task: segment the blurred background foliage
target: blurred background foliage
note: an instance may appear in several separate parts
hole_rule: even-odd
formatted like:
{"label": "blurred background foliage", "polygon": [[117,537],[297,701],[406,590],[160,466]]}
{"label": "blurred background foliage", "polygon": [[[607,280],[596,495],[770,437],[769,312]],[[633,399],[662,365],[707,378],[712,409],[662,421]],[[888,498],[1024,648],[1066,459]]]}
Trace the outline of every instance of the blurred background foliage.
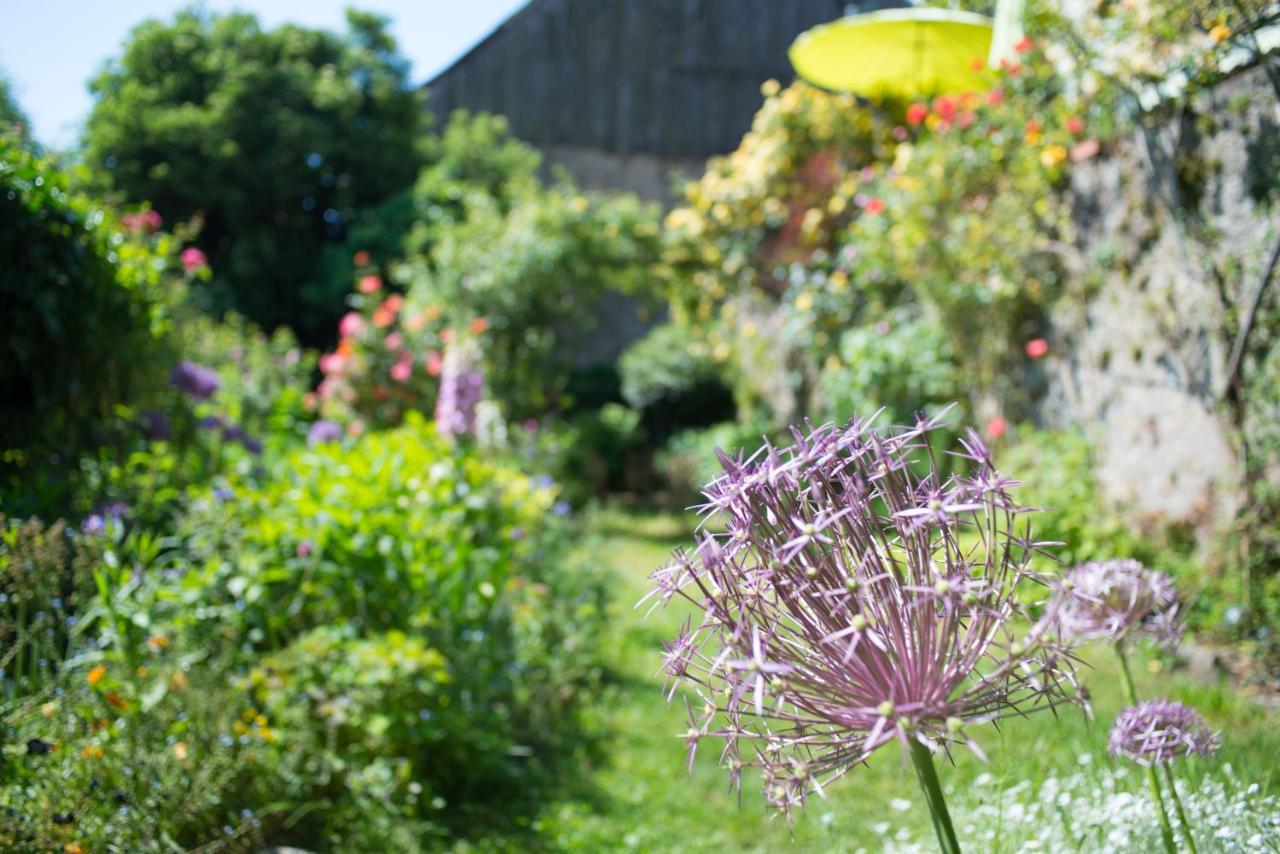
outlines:
{"label": "blurred background foliage", "polygon": [[[712,161],[667,213],[630,196],[586,192],[546,170],[499,116],[457,114],[430,122],[382,20],[353,12],[346,34],[260,27],[252,16],[195,10],[143,25],[93,84],[97,103],[76,156],[42,154],[25,135],[21,110],[0,84],[0,292],[9,313],[0,354],[0,590],[0,848],[174,850],[210,843],[360,849],[461,847],[489,834],[538,848],[548,827],[574,832],[572,810],[538,819],[599,758],[600,697],[623,697],[640,666],[621,645],[614,588],[587,506],[685,508],[720,469],[716,457],[787,441],[787,424],[873,414],[896,424],[956,402],[955,423],[977,423],[1041,514],[1036,524],[1069,561],[1131,555],[1180,577],[1200,636],[1268,655],[1280,604],[1275,477],[1256,480],[1251,522],[1206,541],[1179,527],[1134,523],[1101,494],[1095,448],[1082,433],[1044,427],[1045,360],[1070,344],[1052,339],[1051,314],[1086,300],[1097,278],[1073,267],[1070,174],[1144,121],[1140,88],[1180,73],[1191,88],[1216,82],[1216,57],[1243,46],[1260,9],[1249,3],[1206,17],[1198,4],[1163,0],[1149,16],[1117,3],[1111,13],[1067,20],[1051,3],[1029,3],[1029,41],[1017,65],[990,72],[990,88],[916,103],[864,101],[805,85],[766,83],[754,125],[735,152]],[[1242,426],[1261,472],[1276,459],[1277,356],[1260,345],[1248,355]],[[473,353],[483,396],[475,432],[444,436],[431,424],[450,357]],[[649,329],[621,353],[596,354],[601,321],[626,311]],[[1257,342],[1276,338],[1275,306],[1265,304]],[[1242,319],[1228,312],[1221,333],[1231,339]]]}

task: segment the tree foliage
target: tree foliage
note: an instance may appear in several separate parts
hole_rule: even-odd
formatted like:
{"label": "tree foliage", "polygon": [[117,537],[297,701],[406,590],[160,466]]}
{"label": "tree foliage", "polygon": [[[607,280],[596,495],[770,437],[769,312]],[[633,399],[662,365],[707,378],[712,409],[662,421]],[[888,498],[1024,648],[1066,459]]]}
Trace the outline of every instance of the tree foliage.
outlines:
{"label": "tree foliage", "polygon": [[97,100],[87,124],[86,157],[107,187],[136,202],[148,201],[170,221],[202,217],[201,247],[209,256],[214,273],[208,299],[215,312],[232,307],[267,327],[288,323],[313,342],[329,334],[350,279],[318,276],[324,246],[345,240],[350,223],[412,183],[422,161],[418,141],[426,119],[418,94],[409,87],[408,67],[381,17],[349,11],[347,33],[341,35],[289,25],[265,31],[251,14],[217,15],[194,9],[180,12],[172,22],[146,21],[132,32],[122,56],[108,64],[90,85]]}

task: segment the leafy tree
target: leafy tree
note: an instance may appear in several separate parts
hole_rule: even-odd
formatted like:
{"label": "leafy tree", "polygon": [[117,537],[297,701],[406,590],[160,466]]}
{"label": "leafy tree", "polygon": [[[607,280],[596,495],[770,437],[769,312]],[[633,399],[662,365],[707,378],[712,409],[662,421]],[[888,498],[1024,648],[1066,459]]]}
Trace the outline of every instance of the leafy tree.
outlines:
{"label": "leafy tree", "polygon": [[26,130],[29,125],[28,119],[12,92],[11,83],[4,77],[0,75],[0,129],[16,127],[21,135],[26,135]]}
{"label": "leafy tree", "polygon": [[350,223],[413,183],[423,159],[419,142],[426,118],[419,95],[409,85],[408,66],[379,16],[348,11],[346,35],[288,25],[265,31],[250,14],[219,15],[189,8],[169,23],[150,19],[134,29],[120,58],[110,63],[90,84],[97,101],[88,122],[85,143],[88,163],[101,172],[101,183],[132,201],[148,201],[170,221],[202,216],[201,248],[208,254],[214,273],[207,299],[216,313],[231,307],[268,327],[289,324],[311,343],[329,336],[350,281],[318,276],[323,247],[345,241]]}

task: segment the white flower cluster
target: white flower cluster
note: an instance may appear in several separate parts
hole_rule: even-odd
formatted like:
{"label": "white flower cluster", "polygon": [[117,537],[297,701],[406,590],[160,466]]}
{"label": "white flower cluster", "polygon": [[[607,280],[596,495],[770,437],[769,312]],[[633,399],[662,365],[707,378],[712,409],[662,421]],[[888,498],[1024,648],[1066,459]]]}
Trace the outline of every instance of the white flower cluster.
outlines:
{"label": "white flower cluster", "polygon": [[[1091,756],[1080,757],[1085,770],[1067,776],[1047,778],[1037,789],[1028,781],[1003,789],[996,788],[989,773],[981,775],[967,794],[948,792],[948,800],[956,799],[952,813],[959,838],[966,847],[993,852],[1088,851],[1102,853],[1160,850],[1161,844],[1156,809],[1140,777],[1141,768],[1090,768]],[[1197,787],[1179,779],[1178,790],[1200,852],[1280,852],[1280,797],[1262,794],[1258,785],[1239,782],[1229,764],[1224,764],[1215,772],[1204,777]],[[872,827],[888,852],[935,852],[935,841],[884,821]],[[1177,833],[1177,816],[1170,815]]]}

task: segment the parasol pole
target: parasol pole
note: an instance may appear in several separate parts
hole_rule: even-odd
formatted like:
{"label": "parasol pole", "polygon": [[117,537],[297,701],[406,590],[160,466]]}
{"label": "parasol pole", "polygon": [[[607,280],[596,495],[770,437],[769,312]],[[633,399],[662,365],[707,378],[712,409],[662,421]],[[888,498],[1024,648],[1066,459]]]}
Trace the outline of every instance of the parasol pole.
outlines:
{"label": "parasol pole", "polygon": [[1024,36],[1023,27],[1025,0],[997,0],[993,25],[993,32],[987,64],[992,68],[998,68],[1003,60],[1012,63],[1016,61],[1016,52],[1013,47]]}

